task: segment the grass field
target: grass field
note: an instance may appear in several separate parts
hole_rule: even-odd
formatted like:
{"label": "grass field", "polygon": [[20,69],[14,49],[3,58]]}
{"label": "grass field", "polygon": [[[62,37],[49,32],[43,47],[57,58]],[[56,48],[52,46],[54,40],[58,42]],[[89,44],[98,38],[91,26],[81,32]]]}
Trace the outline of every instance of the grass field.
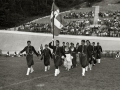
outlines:
{"label": "grass field", "polygon": [[34,63],[35,61],[34,70],[35,70],[34,73],[33,73],[28,76],[24,75],[26,74],[27,67],[25,57],[18,58],[18,57],[13,58],[11,57],[5,57],[1,56],[0,59],[0,90],[120,90],[120,68],[119,66],[120,60],[116,60],[112,58],[102,58],[102,60],[101,64],[96,64],[98,65],[94,66],[92,71],[89,71],[87,72],[85,77],[82,77],[81,74],[81,66],[79,65],[75,68],[69,71],[69,72],[64,70],[66,69],[62,66],[60,68],[61,72],[59,76],[58,77],[54,77],[54,67],[52,59],[51,62],[51,70],[47,72],[44,72],[44,68],[43,61],[40,60],[36,57],[34,57]]}

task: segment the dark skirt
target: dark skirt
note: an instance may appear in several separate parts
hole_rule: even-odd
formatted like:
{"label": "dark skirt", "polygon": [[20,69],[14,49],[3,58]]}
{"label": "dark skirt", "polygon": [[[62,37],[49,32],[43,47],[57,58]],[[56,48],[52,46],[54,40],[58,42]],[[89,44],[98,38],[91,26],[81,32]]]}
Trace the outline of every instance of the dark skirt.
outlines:
{"label": "dark skirt", "polygon": [[26,58],[28,67],[31,67],[33,64],[34,66],[33,55],[27,55]]}
{"label": "dark skirt", "polygon": [[48,57],[49,58],[44,58],[44,65],[46,66],[50,65],[50,58]]}
{"label": "dark skirt", "polygon": [[96,59],[101,59],[101,53],[97,53]]}
{"label": "dark skirt", "polygon": [[73,67],[76,67],[77,62],[76,61],[76,53],[72,53],[73,58],[72,61]]}
{"label": "dark skirt", "polygon": [[62,65],[63,63],[61,56],[55,55],[53,55],[53,58],[55,66],[57,66],[57,67]]}
{"label": "dark skirt", "polygon": [[84,55],[82,54],[81,53],[80,58],[81,67],[86,68],[84,67],[88,66],[89,63],[87,59],[87,55]]}
{"label": "dark skirt", "polygon": [[87,55],[87,59],[90,65],[91,63],[92,65],[92,55],[90,56]]}

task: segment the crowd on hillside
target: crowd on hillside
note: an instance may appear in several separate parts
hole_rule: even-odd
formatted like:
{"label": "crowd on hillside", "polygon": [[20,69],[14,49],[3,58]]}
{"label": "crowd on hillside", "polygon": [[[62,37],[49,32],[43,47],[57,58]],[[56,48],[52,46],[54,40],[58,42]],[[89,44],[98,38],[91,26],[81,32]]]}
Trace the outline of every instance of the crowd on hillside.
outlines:
{"label": "crowd on hillside", "polygon": [[35,32],[46,32],[46,33],[51,31],[51,25],[47,23],[45,24],[40,24],[31,22],[31,23],[24,24],[20,26],[19,25],[18,31],[22,31]]}
{"label": "crowd on hillside", "polygon": [[100,11],[99,16],[103,18],[113,17],[120,16],[120,11],[116,11],[112,12],[113,11],[108,11],[106,12],[101,12]]}
{"label": "crowd on hillside", "polygon": [[[88,27],[92,24],[90,23],[94,23],[90,20],[86,20],[80,21],[81,20],[76,21],[72,21],[68,23],[65,27],[63,27],[60,34],[66,34],[75,35],[79,35],[94,36],[102,36],[109,37],[107,36],[114,37],[120,37],[120,26],[119,22],[120,24],[119,20],[118,23],[111,19],[112,20],[106,19],[104,20],[99,20],[99,25],[102,25],[99,27]],[[18,30],[21,31],[35,32],[46,33],[50,33],[51,31],[51,25],[47,23],[45,24],[29,23],[31,24],[21,25]],[[103,27],[101,26],[104,25]]]}
{"label": "crowd on hillside", "polygon": [[[93,25],[93,21],[92,20],[87,18],[82,20],[72,21],[68,22],[68,20],[66,26],[63,27],[61,31],[61,34],[79,35],[96,36],[114,37],[120,37],[120,11],[114,11],[116,12],[111,12],[101,13],[100,11],[99,16],[104,17],[106,17],[108,18],[104,18],[98,20],[98,25],[100,26],[96,27],[91,27],[89,26]],[[37,32],[44,33],[50,33],[51,31],[51,25],[48,23],[43,23],[39,24],[34,22],[33,24],[33,22],[29,22],[29,23],[24,24],[19,27],[18,30],[19,31]],[[73,12],[69,13],[68,15],[64,16],[64,18],[69,19],[71,19],[77,17],[78,19],[78,16],[83,17],[87,16],[86,15],[90,17],[94,17],[94,13],[91,11],[85,14],[86,13],[78,13],[80,14]],[[112,18],[109,18],[107,17],[111,17]]]}
{"label": "crowd on hillside", "polygon": [[65,15],[64,18],[65,19],[76,19],[89,18],[93,18],[94,16],[94,12],[92,11],[88,12],[76,12],[78,13],[74,12],[71,12]]}

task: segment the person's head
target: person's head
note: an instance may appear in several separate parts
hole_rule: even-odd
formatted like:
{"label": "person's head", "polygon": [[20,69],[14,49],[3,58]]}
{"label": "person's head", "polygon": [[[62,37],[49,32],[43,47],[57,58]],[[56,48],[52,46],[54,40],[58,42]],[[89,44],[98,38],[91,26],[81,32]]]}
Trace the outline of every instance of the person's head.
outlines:
{"label": "person's head", "polygon": [[99,46],[99,42],[97,42],[97,46]]}
{"label": "person's head", "polygon": [[74,43],[73,42],[71,46],[74,47]]}
{"label": "person's head", "polygon": [[65,46],[65,42],[63,42],[63,46]]}
{"label": "person's head", "polygon": [[43,47],[41,43],[40,49],[43,50]]}
{"label": "person's head", "polygon": [[81,43],[81,45],[85,45],[85,40],[82,40]]}
{"label": "person's head", "polygon": [[56,40],[56,46],[59,46],[59,42],[60,44],[59,40]]}
{"label": "person's head", "polygon": [[69,42],[68,43],[67,41],[66,46],[69,47]]}
{"label": "person's head", "polygon": [[95,42],[93,42],[92,45],[95,46]]}
{"label": "person's head", "polygon": [[76,47],[79,47],[79,44],[77,42]]}
{"label": "person's head", "polygon": [[90,45],[90,41],[88,40],[86,40],[86,44],[89,45]]}
{"label": "person's head", "polygon": [[46,45],[45,43],[45,49],[49,48],[48,47],[47,43]]}
{"label": "person's head", "polygon": [[31,41],[27,41],[27,45],[30,46],[31,45]]}

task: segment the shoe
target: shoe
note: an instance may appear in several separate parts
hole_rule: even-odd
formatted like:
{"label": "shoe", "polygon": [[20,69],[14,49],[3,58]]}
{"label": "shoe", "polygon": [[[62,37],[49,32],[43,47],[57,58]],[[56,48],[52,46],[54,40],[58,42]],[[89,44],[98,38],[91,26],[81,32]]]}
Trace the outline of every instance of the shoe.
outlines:
{"label": "shoe", "polygon": [[82,74],[83,78],[85,75],[86,74]]}

